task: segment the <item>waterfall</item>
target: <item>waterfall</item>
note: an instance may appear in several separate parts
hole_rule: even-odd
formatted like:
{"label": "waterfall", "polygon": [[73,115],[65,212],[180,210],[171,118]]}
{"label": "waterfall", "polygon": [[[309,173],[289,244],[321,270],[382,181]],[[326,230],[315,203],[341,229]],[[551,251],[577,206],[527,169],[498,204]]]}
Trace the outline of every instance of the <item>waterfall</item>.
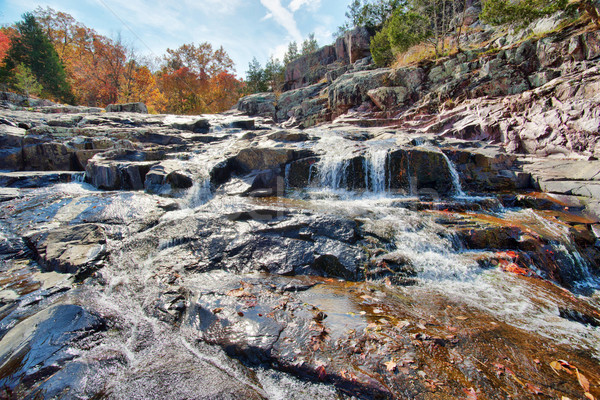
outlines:
{"label": "waterfall", "polygon": [[441,152],[447,164],[452,180],[454,192],[454,197],[466,197],[465,193],[462,189],[462,187],[459,174],[455,166],[445,153]]}
{"label": "waterfall", "polygon": [[347,180],[346,177],[346,171],[349,165],[349,160],[338,157],[333,158],[323,158],[318,166],[318,175],[320,186],[336,190],[337,189],[343,189],[346,185]]}
{"label": "waterfall", "polygon": [[[378,194],[385,193],[389,188],[389,176],[386,180],[386,166],[389,152],[388,149],[376,149],[371,147],[365,156],[363,164],[365,172],[365,188],[370,191]],[[386,181],[387,180],[388,184],[386,187]]]}
{"label": "waterfall", "polygon": [[71,175],[71,182],[76,183],[84,183],[85,181],[86,173],[84,172],[76,172]]}
{"label": "waterfall", "polygon": [[184,198],[185,204],[190,208],[195,208],[200,206],[208,202],[213,196],[210,179],[208,177],[204,177],[204,178],[200,180],[195,182],[192,187],[188,190]]}

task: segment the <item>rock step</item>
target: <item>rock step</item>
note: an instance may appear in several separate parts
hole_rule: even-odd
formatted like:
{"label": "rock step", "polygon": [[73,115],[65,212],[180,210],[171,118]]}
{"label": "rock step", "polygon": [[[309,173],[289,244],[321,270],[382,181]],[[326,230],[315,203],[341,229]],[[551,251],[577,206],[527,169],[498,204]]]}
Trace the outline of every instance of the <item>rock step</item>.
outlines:
{"label": "rock step", "polygon": [[63,171],[26,171],[22,172],[4,172],[0,173],[0,186],[10,188],[37,188],[49,186],[58,183],[67,183],[76,180],[76,176],[80,176],[83,172]]}

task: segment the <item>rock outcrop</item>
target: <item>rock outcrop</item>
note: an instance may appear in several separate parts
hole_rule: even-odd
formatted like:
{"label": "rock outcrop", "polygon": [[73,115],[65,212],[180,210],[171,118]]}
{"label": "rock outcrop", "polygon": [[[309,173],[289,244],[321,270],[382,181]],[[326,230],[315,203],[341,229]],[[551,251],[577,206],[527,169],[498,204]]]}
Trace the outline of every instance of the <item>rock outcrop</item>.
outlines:
{"label": "rock outcrop", "polygon": [[356,62],[366,57],[370,57],[370,43],[371,33],[365,28],[359,27],[346,33],[341,37],[332,45],[325,46],[313,53],[301,56],[287,65],[285,75],[284,90],[288,91],[300,88],[314,84],[318,82],[329,74],[340,74],[344,72],[347,66]]}

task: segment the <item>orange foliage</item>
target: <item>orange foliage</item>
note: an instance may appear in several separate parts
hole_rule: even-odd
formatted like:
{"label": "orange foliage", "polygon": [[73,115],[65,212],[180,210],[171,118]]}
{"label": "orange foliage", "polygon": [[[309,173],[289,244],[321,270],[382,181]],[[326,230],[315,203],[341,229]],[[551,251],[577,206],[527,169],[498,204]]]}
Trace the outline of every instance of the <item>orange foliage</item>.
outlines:
{"label": "orange foliage", "polygon": [[221,112],[231,108],[239,98],[244,83],[232,74],[233,63],[223,48],[214,50],[209,43],[183,45],[175,50],[168,49],[161,70],[154,73],[147,67],[136,62],[132,51],[119,40],[110,39],[76,21],[71,15],[48,8],[38,8],[35,12],[37,20],[51,39],[64,65],[78,103],[90,106],[103,106],[118,102],[145,102],[151,112],[163,112],[179,114],[195,114]]}
{"label": "orange foliage", "polygon": [[1,63],[9,49],[11,44],[9,43],[11,42],[10,38],[4,31],[0,30],[0,63]]}

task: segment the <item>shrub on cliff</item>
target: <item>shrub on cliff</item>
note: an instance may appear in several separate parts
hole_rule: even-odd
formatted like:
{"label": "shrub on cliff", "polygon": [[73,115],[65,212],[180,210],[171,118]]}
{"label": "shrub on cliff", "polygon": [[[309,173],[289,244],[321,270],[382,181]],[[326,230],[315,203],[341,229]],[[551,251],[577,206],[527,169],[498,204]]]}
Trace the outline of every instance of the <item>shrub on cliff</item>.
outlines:
{"label": "shrub on cliff", "polygon": [[568,4],[568,0],[522,0],[518,1],[508,0],[486,0],[483,5],[483,9],[480,17],[484,22],[496,25],[511,23],[523,24],[526,25],[534,20],[554,13],[560,10],[565,10]]}
{"label": "shrub on cliff", "polygon": [[376,64],[381,66],[390,64],[394,59],[394,54],[405,52],[409,48],[427,39],[431,34],[428,20],[424,17],[413,12],[408,12],[398,9],[386,23],[381,31],[377,32],[371,42],[371,53]]}
{"label": "shrub on cliff", "polygon": [[23,16],[23,21],[16,24],[17,33],[11,41],[11,46],[4,59],[4,64],[0,69],[0,80],[13,87],[17,84],[16,77],[20,65],[26,66],[43,88],[42,95],[69,103],[73,103],[73,97],[64,68],[55,49],[50,40],[44,33],[32,14],[26,12]]}

